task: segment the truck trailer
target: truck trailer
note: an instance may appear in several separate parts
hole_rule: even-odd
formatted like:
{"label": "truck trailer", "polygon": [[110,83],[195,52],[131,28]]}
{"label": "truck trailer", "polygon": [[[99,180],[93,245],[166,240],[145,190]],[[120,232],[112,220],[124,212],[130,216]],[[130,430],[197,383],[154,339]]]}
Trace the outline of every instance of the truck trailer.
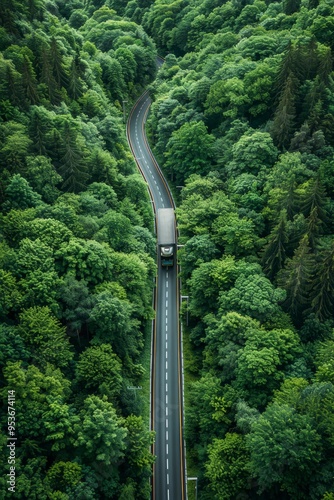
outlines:
{"label": "truck trailer", "polygon": [[160,262],[162,267],[172,267],[174,264],[174,258],[176,246],[175,214],[173,208],[163,208],[157,210],[157,238],[160,257]]}

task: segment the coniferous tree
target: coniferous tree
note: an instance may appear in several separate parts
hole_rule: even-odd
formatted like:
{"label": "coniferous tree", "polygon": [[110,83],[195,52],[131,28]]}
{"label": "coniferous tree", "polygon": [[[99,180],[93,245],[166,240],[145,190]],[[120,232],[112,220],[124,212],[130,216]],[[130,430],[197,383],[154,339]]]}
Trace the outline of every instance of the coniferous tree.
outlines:
{"label": "coniferous tree", "polygon": [[68,84],[68,76],[66,72],[64,64],[63,57],[59,48],[59,45],[55,37],[52,36],[50,46],[50,55],[52,67],[53,75],[56,81],[59,88]]}
{"label": "coniferous tree", "polygon": [[37,88],[37,83],[35,73],[32,64],[30,60],[27,56],[24,56],[22,71],[22,85],[25,90],[27,101],[28,99],[29,104],[38,104],[39,98]]}
{"label": "coniferous tree", "polygon": [[48,154],[51,158],[56,168],[57,168],[61,165],[62,151],[63,147],[62,138],[61,132],[56,128],[53,128],[49,134],[48,133],[47,150]]}
{"label": "coniferous tree", "polygon": [[286,245],[288,240],[286,230],[286,211],[282,210],[278,223],[273,229],[269,236],[268,241],[263,253],[262,260],[264,272],[265,272],[269,279],[273,279],[277,273],[277,272],[281,270],[284,264],[286,256]]}
{"label": "coniferous tree", "polygon": [[77,58],[73,58],[70,69],[69,80],[69,86],[68,88],[70,96],[75,100],[76,100],[81,96],[83,92],[83,88],[82,81],[80,77],[80,70],[78,62],[78,58],[76,57]]}
{"label": "coniferous tree", "polygon": [[33,147],[34,151],[40,155],[45,155],[46,153],[45,137],[50,127],[50,124],[47,118],[43,116],[41,112],[39,107],[35,106],[36,107],[32,107],[31,118],[29,126],[29,133],[30,137],[33,142]]}
{"label": "coniferous tree", "polygon": [[312,36],[309,41],[307,45],[301,48],[303,55],[302,61],[303,67],[304,79],[312,79],[316,76],[319,64],[319,61],[317,47],[317,42],[316,37]]}
{"label": "coniferous tree", "polygon": [[22,93],[22,89],[20,83],[21,79],[21,75],[15,71],[11,64],[8,64],[6,68],[4,87],[8,90],[8,98],[14,106],[18,106],[20,103],[20,94]]}
{"label": "coniferous tree", "polygon": [[16,25],[16,9],[11,0],[2,0],[0,3],[0,26],[2,26],[10,33],[14,35],[18,35],[18,29]]}
{"label": "coniferous tree", "polygon": [[275,91],[278,97],[282,92],[286,84],[288,78],[292,73],[295,78],[299,79],[302,75],[302,71],[300,56],[301,58],[300,49],[294,46],[290,40],[289,42],[286,51],[282,60],[275,84]]}
{"label": "coniferous tree", "polygon": [[65,191],[77,192],[85,188],[86,182],[89,176],[84,165],[82,152],[77,144],[77,135],[67,120],[64,124],[63,141],[63,155],[60,160],[60,166],[58,169],[64,180],[62,187]]}
{"label": "coniferous tree", "polygon": [[302,208],[303,213],[307,216],[311,213],[314,208],[317,208],[317,214],[319,218],[322,222],[326,222],[327,216],[325,208],[326,198],[326,192],[321,180],[318,175],[317,177],[309,182],[309,185],[304,197]]}
{"label": "coniferous tree", "polygon": [[281,270],[278,276],[278,283],[281,288],[285,289],[287,293],[287,297],[284,303],[285,306],[292,316],[297,322],[300,322],[302,314],[309,302],[309,296],[310,282],[314,268],[314,259],[311,252],[307,235],[305,235],[302,239],[292,259],[288,260],[285,268]]}
{"label": "coniferous tree", "polygon": [[283,9],[285,14],[290,15],[299,10],[300,6],[300,0],[284,0],[283,3]]}
{"label": "coniferous tree", "polygon": [[37,18],[41,19],[43,15],[43,12],[45,8],[45,5],[43,0],[28,0],[27,4],[28,10],[28,15],[30,20],[36,19]]}
{"label": "coniferous tree", "polygon": [[323,81],[322,81],[318,75],[313,82],[309,91],[306,95],[304,104],[303,109],[303,115],[309,126],[310,132],[311,134],[315,131],[319,129],[320,124],[323,113],[323,103],[326,89]]}
{"label": "coniferous tree", "polygon": [[288,220],[292,220],[298,209],[300,205],[300,197],[297,191],[297,187],[295,182],[291,182],[287,189],[284,193],[280,201],[280,208],[286,210],[287,218]]}
{"label": "coniferous tree", "polygon": [[46,48],[42,52],[42,62],[41,81],[46,84],[48,91],[48,96],[51,103],[55,104],[59,103],[59,94],[57,91],[57,84],[53,75],[52,69],[51,56],[50,52]]}
{"label": "coniferous tree", "polygon": [[315,206],[311,211],[310,215],[307,219],[307,233],[306,233],[308,237],[311,249],[314,250],[316,247],[317,242],[321,232],[322,226],[322,221],[319,219],[318,214],[318,208]]}
{"label": "coniferous tree", "polygon": [[332,52],[330,47],[326,47],[326,50],[321,54],[319,64],[318,70],[318,74],[320,78],[324,83],[327,86],[330,80],[330,75],[333,69],[333,61]]}
{"label": "coniferous tree", "polygon": [[274,140],[279,147],[287,147],[291,137],[294,127],[294,123],[296,115],[295,104],[297,81],[292,72],[290,73],[285,83],[273,121],[271,133]]}
{"label": "coniferous tree", "polygon": [[318,260],[314,275],[312,280],[311,297],[311,309],[321,321],[323,321],[328,318],[333,317],[334,311],[334,240],[332,240],[331,245],[322,249],[319,253]]}

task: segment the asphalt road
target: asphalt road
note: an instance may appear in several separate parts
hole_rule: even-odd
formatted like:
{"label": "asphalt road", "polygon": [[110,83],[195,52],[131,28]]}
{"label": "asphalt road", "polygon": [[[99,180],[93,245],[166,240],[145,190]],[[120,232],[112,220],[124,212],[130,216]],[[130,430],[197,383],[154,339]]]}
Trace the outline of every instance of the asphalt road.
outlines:
{"label": "asphalt road", "polygon": [[[156,294],[156,316],[154,337],[152,387],[152,426],[156,433],[156,438],[153,452],[157,457],[153,473],[153,483],[152,500],[185,500],[182,424],[182,389],[180,347],[180,337],[178,317],[178,289],[177,266],[167,269],[161,268],[158,261],[158,272]],[[144,93],[131,111],[127,126],[128,140],[139,167],[148,185],[155,208],[173,208],[173,202],[168,187],[150,150],[146,140],[144,126],[151,102],[148,93]]]}

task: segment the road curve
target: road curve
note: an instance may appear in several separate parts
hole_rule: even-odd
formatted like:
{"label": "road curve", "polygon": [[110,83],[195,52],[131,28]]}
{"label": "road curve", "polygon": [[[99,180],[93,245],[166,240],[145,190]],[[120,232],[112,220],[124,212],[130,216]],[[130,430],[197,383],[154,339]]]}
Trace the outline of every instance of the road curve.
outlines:
{"label": "road curve", "polygon": [[[151,400],[151,427],[156,433],[156,437],[153,452],[157,456],[153,471],[152,500],[184,500],[185,496],[182,403],[181,348],[179,324],[179,296],[177,270],[176,264],[174,268],[164,269],[159,266],[158,271],[155,302],[156,306],[156,314],[152,346],[153,350]],[[145,122],[151,103],[149,95],[146,91],[137,101],[130,113],[127,125],[127,135],[129,144],[139,169],[147,183],[155,211],[160,208],[174,208],[174,204],[169,188],[149,147],[145,133]]]}

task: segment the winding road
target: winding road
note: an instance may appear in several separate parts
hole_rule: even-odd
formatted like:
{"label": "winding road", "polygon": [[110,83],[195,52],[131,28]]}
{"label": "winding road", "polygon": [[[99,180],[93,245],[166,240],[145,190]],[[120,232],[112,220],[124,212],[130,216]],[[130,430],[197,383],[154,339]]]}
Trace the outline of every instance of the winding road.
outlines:
{"label": "winding road", "polygon": [[[156,437],[153,452],[157,456],[153,471],[152,500],[185,500],[185,495],[183,432],[181,356],[181,347],[179,323],[179,295],[177,270],[177,265],[166,269],[159,267],[158,272],[156,290],[156,318],[154,324],[152,363],[151,409],[151,427],[156,433]],[[129,143],[137,164],[148,186],[155,212],[160,208],[175,208],[169,188],[149,147],[145,133],[145,122],[152,101],[146,91],[138,100],[130,113],[127,125],[127,135]],[[162,65],[162,61],[158,60],[158,65]]]}

